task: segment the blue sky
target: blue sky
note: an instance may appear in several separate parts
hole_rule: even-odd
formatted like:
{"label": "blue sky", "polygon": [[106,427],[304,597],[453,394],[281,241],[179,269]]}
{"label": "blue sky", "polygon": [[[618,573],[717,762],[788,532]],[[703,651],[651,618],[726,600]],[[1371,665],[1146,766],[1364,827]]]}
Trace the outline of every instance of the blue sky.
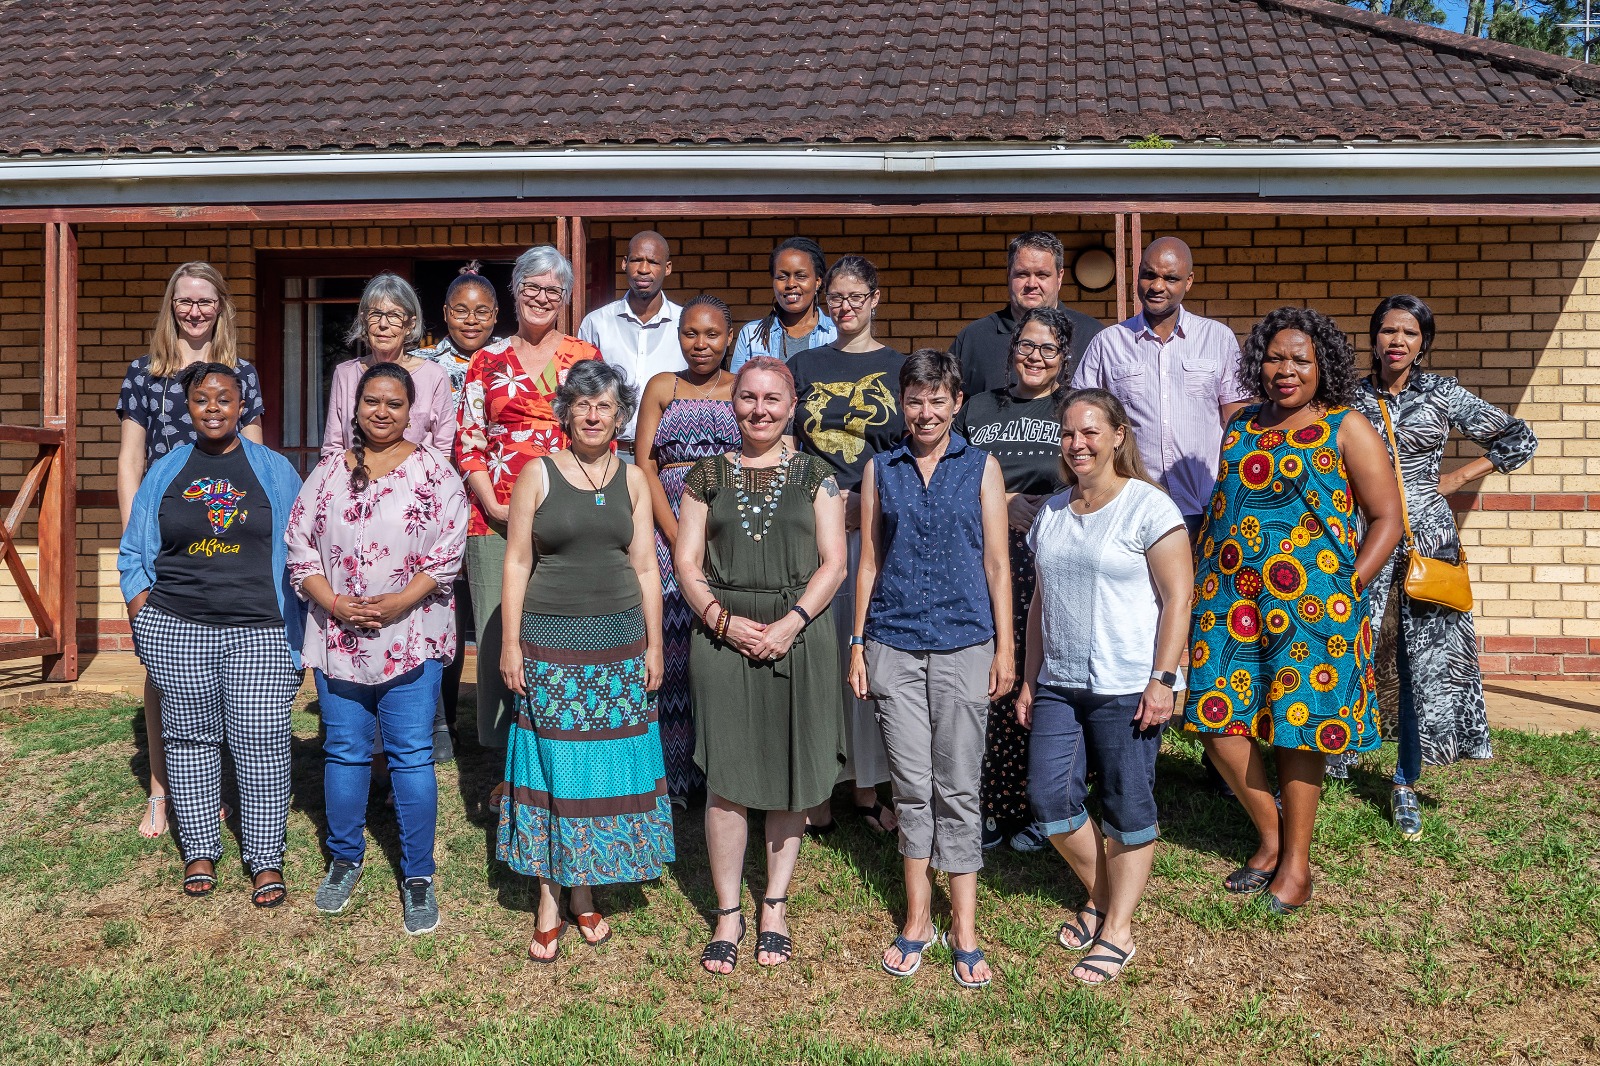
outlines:
{"label": "blue sky", "polygon": [[1457,32],[1462,32],[1464,28],[1467,0],[1435,0],[1436,4],[1447,12],[1447,18],[1442,27]]}

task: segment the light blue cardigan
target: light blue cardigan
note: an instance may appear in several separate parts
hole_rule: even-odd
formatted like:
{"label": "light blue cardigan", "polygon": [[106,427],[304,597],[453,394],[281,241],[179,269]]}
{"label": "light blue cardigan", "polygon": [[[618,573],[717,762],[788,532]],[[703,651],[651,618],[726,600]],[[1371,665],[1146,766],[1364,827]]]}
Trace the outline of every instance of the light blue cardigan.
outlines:
{"label": "light blue cardigan", "polygon": [[[240,436],[248,462],[267,495],[273,519],[273,567],[277,600],[285,622],[285,634],[296,669],[302,668],[301,656],[306,606],[292,590],[288,575],[286,535],[289,516],[301,486],[301,477],[286,457]],[[151,465],[134,498],[127,527],[120,543],[118,561],[122,594],[127,602],[155,585],[155,562],[161,547],[159,513],[162,496],[190,458],[194,447],[192,443],[180,445]]]}

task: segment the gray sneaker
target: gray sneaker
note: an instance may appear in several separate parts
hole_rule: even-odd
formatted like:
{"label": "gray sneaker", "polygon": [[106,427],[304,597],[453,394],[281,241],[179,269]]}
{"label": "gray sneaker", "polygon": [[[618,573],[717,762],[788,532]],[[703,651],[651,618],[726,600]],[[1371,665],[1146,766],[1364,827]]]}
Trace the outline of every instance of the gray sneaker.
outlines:
{"label": "gray sneaker", "polygon": [[405,881],[402,888],[403,921],[409,935],[420,935],[434,931],[439,924],[440,916],[432,881],[419,878],[412,878]]}
{"label": "gray sneaker", "polygon": [[336,858],[330,863],[326,875],[315,896],[315,905],[319,912],[329,915],[338,915],[348,910],[353,901],[353,894],[362,877],[363,867],[359,864]]}
{"label": "gray sneaker", "polygon": [[1035,853],[1043,850],[1050,845],[1049,837],[1042,823],[1036,821],[1031,823],[1010,838],[1009,845],[1013,850],[1022,853]]}
{"label": "gray sneaker", "polygon": [[1393,821],[1403,838],[1409,841],[1416,841],[1422,838],[1423,832],[1419,801],[1416,793],[1411,787],[1399,786],[1391,789],[1391,810]]}

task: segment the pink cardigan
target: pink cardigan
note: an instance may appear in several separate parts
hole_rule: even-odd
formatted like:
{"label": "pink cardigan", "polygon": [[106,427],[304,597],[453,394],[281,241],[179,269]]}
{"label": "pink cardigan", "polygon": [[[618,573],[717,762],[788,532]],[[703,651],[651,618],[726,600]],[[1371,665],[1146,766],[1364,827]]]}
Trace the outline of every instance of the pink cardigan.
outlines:
{"label": "pink cardigan", "polygon": [[[404,438],[413,443],[428,446],[447,456],[453,453],[456,431],[456,408],[447,371],[435,362],[425,361],[411,372],[416,394]],[[366,368],[359,358],[352,358],[337,365],[333,372],[321,454],[343,454],[351,445],[350,423],[354,416],[357,385]]]}

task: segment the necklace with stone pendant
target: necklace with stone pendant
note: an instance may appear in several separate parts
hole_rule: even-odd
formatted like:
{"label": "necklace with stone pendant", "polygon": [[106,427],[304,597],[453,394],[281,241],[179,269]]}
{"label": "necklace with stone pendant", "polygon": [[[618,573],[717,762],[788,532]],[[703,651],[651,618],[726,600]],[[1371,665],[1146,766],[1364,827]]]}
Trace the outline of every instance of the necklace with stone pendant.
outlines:
{"label": "necklace with stone pendant", "polygon": [[[780,500],[786,483],[789,454],[786,444],[781,446],[780,458],[775,470],[774,480],[766,492],[754,498],[746,489],[746,479],[742,454],[737,454],[733,462],[735,477],[735,495],[738,515],[743,531],[756,542],[760,542],[770,527],[773,515]],[[759,529],[752,531],[752,521],[759,522]]]}
{"label": "necklace with stone pendant", "polygon": [[600,484],[596,484],[589,474],[586,466],[576,454],[572,456],[592,489],[594,496],[594,502],[596,506],[605,506],[605,494],[602,487],[607,483],[611,460],[611,454],[608,452],[603,463],[603,470]]}

